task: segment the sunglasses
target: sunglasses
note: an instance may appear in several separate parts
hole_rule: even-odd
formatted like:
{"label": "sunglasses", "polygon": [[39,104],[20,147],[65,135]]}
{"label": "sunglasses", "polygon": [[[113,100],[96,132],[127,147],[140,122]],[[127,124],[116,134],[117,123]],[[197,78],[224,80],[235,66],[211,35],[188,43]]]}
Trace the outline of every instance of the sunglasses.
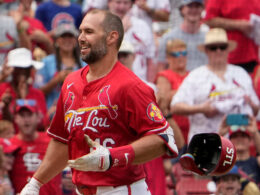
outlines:
{"label": "sunglasses", "polygon": [[229,45],[226,44],[222,45],[207,45],[206,48],[207,49],[211,51],[217,51],[215,50],[220,49],[222,51],[226,50],[228,46]]}
{"label": "sunglasses", "polygon": [[16,105],[21,106],[35,106],[36,105],[36,101],[32,99],[20,99],[16,100]]}
{"label": "sunglasses", "polygon": [[171,57],[176,57],[177,58],[183,56],[187,56],[187,52],[188,54],[187,50],[183,51],[175,52],[170,52],[169,55],[173,56]]}

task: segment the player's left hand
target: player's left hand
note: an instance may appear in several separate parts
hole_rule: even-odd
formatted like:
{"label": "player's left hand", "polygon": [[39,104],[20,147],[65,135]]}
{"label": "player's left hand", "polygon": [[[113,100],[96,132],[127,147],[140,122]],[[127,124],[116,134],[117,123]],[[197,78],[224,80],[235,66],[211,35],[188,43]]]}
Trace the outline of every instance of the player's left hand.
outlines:
{"label": "player's left hand", "polygon": [[89,136],[85,135],[85,138],[89,146],[92,150],[90,153],[74,160],[69,160],[68,162],[68,166],[70,166],[70,167],[80,171],[91,171],[100,172],[108,170],[110,167],[111,162],[110,157],[110,153],[108,149],[102,146],[98,143],[92,140]]}

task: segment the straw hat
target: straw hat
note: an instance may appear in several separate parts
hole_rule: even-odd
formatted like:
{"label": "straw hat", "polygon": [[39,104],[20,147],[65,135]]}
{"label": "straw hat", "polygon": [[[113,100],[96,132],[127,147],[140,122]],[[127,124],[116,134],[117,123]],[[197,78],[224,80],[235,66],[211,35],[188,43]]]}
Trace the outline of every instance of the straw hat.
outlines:
{"label": "straw hat", "polygon": [[224,43],[227,43],[228,45],[228,50],[229,52],[232,51],[236,48],[237,44],[235,41],[229,40],[228,39],[227,34],[225,30],[221,28],[211,28],[206,35],[204,44],[198,45],[198,49],[202,52],[205,52],[205,47],[208,45]]}
{"label": "straw hat", "polygon": [[119,52],[130,53],[135,53],[135,49],[132,43],[128,41],[124,40],[123,40],[119,50]]}

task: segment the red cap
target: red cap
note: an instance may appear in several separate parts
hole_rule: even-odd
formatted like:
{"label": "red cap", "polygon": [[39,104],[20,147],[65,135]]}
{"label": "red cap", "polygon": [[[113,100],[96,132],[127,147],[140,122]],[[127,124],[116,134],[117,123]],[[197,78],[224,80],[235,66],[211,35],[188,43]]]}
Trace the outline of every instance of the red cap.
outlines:
{"label": "red cap", "polygon": [[229,138],[236,133],[241,132],[239,133],[243,133],[246,134],[249,138],[251,136],[250,133],[245,126],[243,126],[233,125],[229,127]]}
{"label": "red cap", "polygon": [[20,111],[20,110],[25,108],[26,109],[27,109],[32,112],[37,112],[37,107],[36,100],[30,99],[19,99],[17,100],[16,101],[16,113]]}
{"label": "red cap", "polygon": [[2,146],[4,154],[5,153],[12,153],[16,151],[18,148],[19,150],[19,146],[16,145],[10,142],[8,139],[0,138],[0,145]]}

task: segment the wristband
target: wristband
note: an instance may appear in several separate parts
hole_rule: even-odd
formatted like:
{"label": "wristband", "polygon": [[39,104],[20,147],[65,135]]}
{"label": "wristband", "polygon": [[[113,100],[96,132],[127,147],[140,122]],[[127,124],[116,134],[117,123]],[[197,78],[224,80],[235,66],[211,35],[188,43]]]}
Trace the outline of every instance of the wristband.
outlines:
{"label": "wristband", "polygon": [[125,146],[109,149],[110,153],[111,161],[110,167],[125,167],[131,164],[133,161],[135,157],[135,153],[132,146],[131,145],[127,145]]}
{"label": "wristband", "polygon": [[171,113],[168,114],[163,117],[166,119],[166,120],[172,118],[173,114]]}
{"label": "wristband", "polygon": [[29,182],[30,184],[34,186],[38,189],[40,189],[40,188],[43,184],[38,180],[36,178],[32,177]]}

